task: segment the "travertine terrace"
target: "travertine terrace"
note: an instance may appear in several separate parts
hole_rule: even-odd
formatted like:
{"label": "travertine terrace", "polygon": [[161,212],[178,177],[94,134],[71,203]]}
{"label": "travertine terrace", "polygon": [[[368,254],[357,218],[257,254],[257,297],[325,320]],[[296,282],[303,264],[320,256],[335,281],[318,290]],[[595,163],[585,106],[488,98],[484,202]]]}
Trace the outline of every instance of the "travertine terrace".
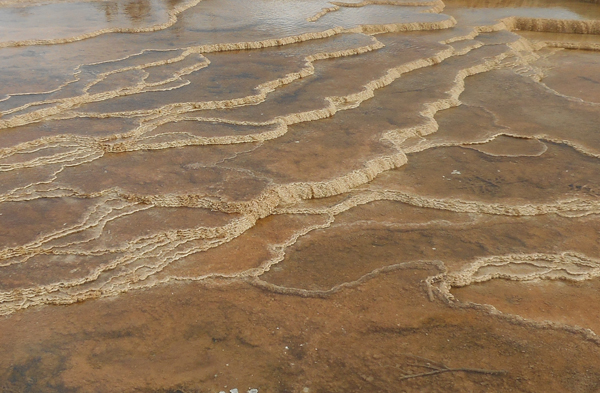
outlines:
{"label": "travertine terrace", "polygon": [[600,389],[600,23],[600,2],[592,0],[371,0],[346,2],[315,0],[0,0],[0,391],[5,392],[378,392],[591,392]]}

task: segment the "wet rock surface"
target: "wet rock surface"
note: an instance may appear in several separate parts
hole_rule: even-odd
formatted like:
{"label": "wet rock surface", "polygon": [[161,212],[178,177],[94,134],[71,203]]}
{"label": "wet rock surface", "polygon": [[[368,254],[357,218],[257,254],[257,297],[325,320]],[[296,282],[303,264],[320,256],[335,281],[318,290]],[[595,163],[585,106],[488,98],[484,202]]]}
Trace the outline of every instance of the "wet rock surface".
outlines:
{"label": "wet rock surface", "polygon": [[599,136],[600,5],[589,1],[368,0],[363,2],[190,0],[26,1],[0,0],[0,354],[0,390],[8,392],[334,392],[595,391],[600,386],[598,304],[600,205]]}

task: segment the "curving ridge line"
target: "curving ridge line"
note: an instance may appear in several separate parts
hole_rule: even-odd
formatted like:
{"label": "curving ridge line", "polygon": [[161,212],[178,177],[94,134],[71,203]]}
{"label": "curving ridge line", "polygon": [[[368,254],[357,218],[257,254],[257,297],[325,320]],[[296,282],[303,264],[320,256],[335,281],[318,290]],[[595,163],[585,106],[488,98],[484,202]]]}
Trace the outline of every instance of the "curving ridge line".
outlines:
{"label": "curving ridge line", "polygon": [[[315,33],[307,33],[295,36],[290,36],[282,38],[259,41],[203,45],[189,48],[185,51],[187,55],[194,53],[199,54],[218,52],[257,49],[280,46],[329,37],[342,33],[344,30],[338,27]],[[28,113],[24,115],[17,115],[5,120],[0,120],[0,129],[15,127],[40,121],[47,117],[54,116],[78,106],[84,103],[97,102],[120,96],[114,92],[106,92],[92,95],[87,95],[76,97],[68,98],[57,101],[58,105],[54,107],[42,109]],[[132,94],[138,91],[134,90]]]}
{"label": "curving ridge line", "polygon": [[[297,200],[335,195],[362,184],[385,170],[402,165],[406,158],[401,151],[396,155],[392,157],[384,157],[367,162],[364,170],[356,171],[342,178],[333,180],[329,182],[318,182],[307,184],[300,183],[283,187],[277,190],[271,190],[256,200],[246,203],[244,207],[249,209],[245,213],[256,213],[246,217],[246,224],[252,226],[254,221],[263,214],[270,215],[283,202],[292,202]],[[422,134],[433,132],[437,129],[433,117],[436,112],[459,104],[458,97],[462,88],[461,83],[469,74],[483,72],[498,63],[502,58],[498,57],[481,68],[472,68],[460,74],[455,81],[457,88],[451,90],[451,98],[440,101],[422,113],[426,117],[432,119],[424,125],[410,131]],[[119,281],[123,286],[114,286],[107,293],[97,289],[77,293],[73,298],[66,299],[69,302],[80,300],[87,298],[115,294],[131,288],[132,283],[137,283],[142,278],[130,273],[127,277],[119,276]],[[160,237],[160,244],[177,239],[179,245],[195,237],[184,234],[184,241],[179,238],[182,234],[174,233]],[[57,302],[61,304],[65,299],[58,299],[45,292],[46,287],[40,293],[38,289],[32,290],[31,294],[40,295],[42,302],[50,303]],[[203,202],[192,197],[188,200],[178,199],[182,202],[202,205]],[[135,202],[141,202],[135,195],[125,195],[124,198]],[[178,254],[164,260],[163,266],[178,258]],[[212,201],[213,206],[227,207],[227,205],[219,201]],[[401,133],[395,131],[389,135],[390,141],[394,142],[394,136]],[[229,234],[235,233],[237,228],[230,228]],[[32,304],[25,301],[21,305],[27,306]],[[264,210],[266,204],[272,207]],[[383,85],[375,88],[384,87],[386,81],[383,81]],[[130,263],[132,259],[127,259],[125,263]],[[131,278],[132,282],[123,281]],[[55,292],[63,290],[54,288]],[[235,207],[230,203],[228,208]],[[348,102],[339,101],[344,105]],[[166,197],[163,202],[169,202]],[[349,107],[356,104],[352,102]],[[161,201],[148,201],[152,203]],[[176,201],[179,196],[174,196]]]}
{"label": "curving ridge line", "polygon": [[311,290],[287,287],[273,284],[263,280],[257,276],[253,276],[243,277],[245,281],[252,285],[267,291],[284,295],[288,295],[304,297],[308,297],[325,298],[345,289],[357,287],[381,275],[393,272],[405,270],[425,270],[436,269],[440,271],[445,271],[445,267],[442,262],[438,261],[413,261],[396,264],[378,268],[362,276],[356,280],[339,284],[327,290]]}
{"label": "curving ridge line", "polygon": [[[419,22],[381,25],[362,25],[352,29],[345,30],[339,27],[316,33],[307,33],[295,36],[259,41],[204,45],[190,48],[186,51],[186,55],[193,53],[202,54],[216,52],[255,49],[286,45],[316,39],[324,38],[343,33],[353,33],[374,34],[425,30],[446,29],[456,26],[456,20],[452,17],[440,22]],[[530,31],[588,34],[600,34],[600,21],[576,20],[557,20],[517,17],[508,17],[491,26],[476,27],[470,34],[445,40],[441,43],[448,44],[458,41],[472,39],[482,33],[504,30],[513,31],[523,30]],[[91,95],[82,100],[78,97],[71,99],[64,99],[55,107],[41,109],[24,115],[18,115],[6,120],[0,120],[0,129],[18,126],[39,121],[48,116],[54,116],[86,102],[95,102],[113,98],[122,94],[113,92]],[[239,102],[208,102],[197,105],[192,109],[197,110],[225,108],[254,103],[243,100]],[[598,45],[570,43],[550,43],[540,43],[538,49],[545,45],[555,47],[561,47],[575,49],[592,49]],[[143,111],[124,113],[120,115],[144,115]],[[135,89],[125,94],[134,94],[139,92]]]}
{"label": "curving ridge line", "polygon": [[[135,66],[126,67],[98,74],[97,78],[82,88],[82,95],[59,99],[53,99],[41,101],[35,101],[1,112],[0,116],[5,116],[40,105],[53,104],[58,105],[77,101],[77,98],[81,98],[81,104],[93,102],[97,102],[144,92],[173,90],[173,87],[161,89],[157,89],[149,90],[152,88],[167,85],[173,82],[181,81],[183,76],[188,75],[210,65],[210,61],[204,57],[194,65],[183,68],[177,71],[171,76],[160,81],[151,83],[147,82],[146,80],[150,74],[145,70],[149,68],[176,63],[184,60],[193,53],[185,50],[181,55],[163,60]],[[120,88],[99,93],[89,93],[89,90],[98,84],[105,81],[109,76],[133,70],[138,70],[144,72],[145,74],[141,81],[134,86]],[[80,81],[78,75],[81,71],[77,70],[73,75],[74,79],[65,83],[52,91],[50,92],[56,92],[69,85]],[[18,96],[18,94],[11,94],[7,96]],[[28,93],[27,95],[40,94],[38,93]]]}
{"label": "curving ridge line", "polygon": [[[451,17],[442,21],[436,22],[419,22],[379,25],[364,25],[348,30],[338,27],[315,33],[307,33],[295,36],[258,41],[203,45],[190,48],[185,52],[203,54],[217,52],[257,49],[287,45],[318,39],[331,37],[338,34],[351,33],[376,34],[380,33],[446,29],[456,25],[456,20]],[[48,117],[55,116],[72,109],[84,103],[101,101],[119,96],[120,92],[106,92],[92,95],[87,95],[60,100],[56,106],[37,110],[23,115],[17,115],[5,120],[0,119],[0,129],[15,127],[40,121]],[[194,110],[221,109],[256,103],[256,98],[251,96],[230,100],[168,105],[160,108],[159,112],[171,111],[175,109],[179,112],[188,112]],[[150,111],[135,111],[123,113],[112,113],[111,116],[135,116],[155,114],[156,110]],[[87,115],[91,117],[91,114],[80,114],[79,116]],[[271,83],[279,84],[282,82],[276,81]],[[135,90],[129,94],[137,92]]]}
{"label": "curving ridge line", "polygon": [[[460,301],[450,292],[453,287],[463,287],[496,279],[515,281],[557,280],[575,282],[590,280],[600,277],[600,260],[576,252],[568,251],[563,253],[553,254],[549,253],[513,254],[478,258],[457,272],[444,272],[427,278],[425,282],[431,302],[437,297],[453,308],[474,309],[485,312],[492,316],[525,326],[541,329],[560,329],[576,334],[587,340],[600,345],[600,337],[597,333],[590,329],[558,322],[546,321],[539,322],[514,314],[503,313],[491,305]],[[519,274],[504,272],[499,272],[477,275],[480,269],[488,266],[501,267],[512,265],[527,265],[539,271],[527,274]]]}
{"label": "curving ridge line", "polygon": [[[206,239],[207,234],[192,230],[187,233],[172,231],[163,235],[157,234],[155,240],[144,240],[142,245],[135,245],[135,252],[112,261],[91,275],[74,282],[43,286],[2,293],[0,297],[3,301],[2,313],[8,313],[37,304],[67,304],[89,298],[114,295],[128,290],[160,271],[169,264],[185,256],[203,250],[196,247],[177,251],[179,247],[193,240]],[[231,203],[187,195],[142,196],[132,195],[118,195],[129,202],[149,204],[156,206],[184,206],[207,207],[227,212],[241,212],[243,218],[225,226],[218,231],[221,237],[204,246],[210,248],[227,242],[243,233],[254,225],[257,220],[271,214],[283,203],[313,198],[336,195],[372,180],[376,175],[384,171],[398,167],[406,163],[406,155],[401,151],[394,155],[376,158],[367,162],[363,169],[356,170],[338,178],[322,182],[298,183],[271,187],[254,200],[240,203]],[[142,267],[137,267],[132,270],[119,273],[109,279],[109,283],[99,283],[91,288],[82,288],[72,293],[65,290],[96,281],[103,272],[132,264],[141,257],[154,257],[156,261],[152,267],[144,266],[143,274],[137,271]],[[460,74],[456,83],[462,84],[462,79],[471,74],[483,72],[497,64],[504,56],[492,60],[488,59],[484,66],[475,66]],[[383,87],[399,77],[401,73],[389,75],[384,81],[373,86]],[[428,62],[414,64],[424,66],[435,64],[436,60]],[[454,49],[450,48],[447,57],[452,55]],[[448,106],[447,99],[442,99],[447,103],[440,107]],[[436,62],[444,60],[442,55]],[[456,89],[448,93],[457,94]]]}
{"label": "curving ridge line", "polygon": [[[0,267],[5,267],[24,262],[32,256],[38,254],[51,254],[62,253],[56,249],[64,249],[70,246],[89,242],[100,237],[103,229],[109,222],[138,212],[152,208],[152,206],[137,205],[126,202],[119,198],[113,195],[109,195],[100,198],[96,204],[89,208],[79,221],[69,226],[43,235],[25,244],[14,247],[5,247],[0,249],[0,261],[4,261],[16,258],[24,257],[24,259],[13,261],[0,263]],[[50,242],[55,242],[62,238],[79,233],[87,231],[92,231],[89,237],[66,244],[49,246]]]}
{"label": "curving ridge line", "polygon": [[[263,140],[265,136],[268,139],[275,137],[286,131],[284,125],[293,124],[298,122],[314,120],[314,115],[318,118],[330,116],[338,110],[345,109],[359,105],[362,101],[371,97],[375,89],[385,86],[400,76],[398,75],[391,76],[388,71],[388,75],[380,81],[374,81],[365,87],[366,90],[353,96],[341,98],[333,98],[331,100],[333,107],[323,113],[305,114],[294,114],[289,116],[290,118],[285,120],[275,131],[270,131],[266,134],[262,136],[252,136],[247,140],[237,141],[240,142]],[[437,128],[431,113],[425,113],[433,110],[435,114],[441,108],[432,108],[420,113],[425,117],[431,119],[431,125],[425,127],[428,128],[427,133],[435,132]],[[236,143],[236,141],[212,140],[203,139],[192,142],[179,142],[175,145],[186,144],[203,144],[226,143]],[[113,145],[110,149],[116,151],[126,151],[129,150],[122,145]],[[173,147],[173,144],[167,144],[164,146],[157,146],[154,148],[160,148]],[[143,145],[143,148],[152,148],[152,145]],[[398,74],[397,70],[393,70],[392,74]],[[90,141],[94,145],[97,149],[97,143]],[[409,71],[404,69],[399,74]],[[436,60],[434,62],[426,65],[436,64]],[[26,147],[28,148],[34,147],[33,145]],[[449,105],[454,105],[451,101]],[[277,119],[281,123],[282,119]],[[418,65],[417,68],[424,65]],[[412,69],[411,65],[408,70]],[[423,132],[423,129],[418,131]],[[348,102],[352,103],[350,106]]]}
{"label": "curving ridge line", "polygon": [[[107,152],[121,152],[145,149],[161,149],[175,146],[242,143],[260,141],[275,138],[286,132],[288,124],[277,119],[275,122],[263,123],[233,122],[237,124],[264,125],[279,124],[276,130],[256,135],[238,138],[225,137],[197,138],[192,142],[164,143],[150,145],[138,143],[135,139],[127,142],[113,143],[116,137],[134,138],[154,129],[160,125],[180,119],[181,115],[197,108],[199,104],[195,103],[191,106],[183,104],[176,104],[161,108],[157,111],[170,113],[170,115],[140,126],[134,130],[124,134],[97,139],[79,136],[61,135],[39,139],[8,148],[0,149],[0,159],[9,157],[15,154],[29,152],[50,147],[58,143],[73,142],[73,147],[85,148]],[[327,53],[323,52],[305,57],[305,66],[300,71],[289,74],[279,79],[263,83],[255,88],[259,94],[231,100],[205,103],[205,108],[220,107],[228,104],[237,106],[260,103],[265,99],[268,94],[279,87],[308,76],[314,74],[314,61],[357,55],[382,48],[384,44],[372,37],[372,44],[361,47]],[[28,167],[41,164],[39,158],[31,162],[17,163],[6,165],[0,165],[0,172]],[[124,93],[119,90],[113,94]],[[54,160],[47,163],[56,163]],[[154,114],[154,110],[148,114]]]}
{"label": "curving ridge line", "polygon": [[506,204],[475,201],[467,201],[451,198],[439,198],[429,197],[407,192],[388,190],[368,190],[361,191],[344,201],[331,207],[323,208],[289,207],[277,207],[272,214],[329,214],[336,215],[358,206],[376,201],[395,201],[416,207],[450,211],[456,213],[470,213],[516,217],[555,214],[560,216],[568,215],[568,217],[581,216],[600,213],[600,201],[593,199],[577,198],[567,199],[551,203]]}
{"label": "curving ridge line", "polygon": [[153,32],[165,29],[172,26],[177,22],[179,14],[199,4],[202,0],[188,0],[187,2],[177,6],[170,10],[168,14],[168,19],[166,22],[144,28],[109,28],[98,30],[93,32],[87,33],[72,37],[59,38],[42,40],[43,39],[38,39],[15,41],[10,41],[0,42],[0,48],[47,45],[53,45],[70,43],[96,37],[104,34],[115,33],[136,33]]}
{"label": "curving ridge line", "polygon": [[[305,199],[322,198],[336,195],[347,192],[372,180],[382,172],[400,167],[406,163],[407,159],[405,154],[397,143],[397,138],[406,132],[410,133],[417,132],[421,134],[431,133],[437,131],[437,123],[434,118],[436,112],[461,104],[458,97],[464,89],[464,79],[469,76],[485,72],[495,68],[509,54],[503,53],[492,58],[487,59],[481,64],[473,66],[459,72],[455,80],[455,86],[445,93],[451,97],[437,100],[427,105],[422,114],[426,115],[423,123],[406,129],[389,131],[383,138],[393,143],[396,148],[397,153],[380,157],[367,161],[362,168],[353,171],[334,179],[324,181],[293,183],[282,185],[274,186],[264,191],[261,196],[253,200],[245,202],[230,202],[185,195],[143,196],[133,194],[123,195],[125,199],[167,207],[185,206],[210,208],[228,213],[250,214],[258,218],[263,218],[271,214],[279,206],[298,202]],[[355,100],[363,101],[372,97],[374,90],[387,86],[407,72],[436,64],[455,54],[453,48],[449,48],[430,58],[412,62],[391,70],[383,77],[368,84],[363,92],[353,95]],[[354,99],[352,104],[344,109],[358,105]]]}
{"label": "curving ridge line", "polygon": [[[61,282],[0,292],[0,315],[6,315],[18,310],[41,304],[69,304],[86,299],[110,296],[125,292],[157,273],[173,262],[192,254],[219,246],[232,240],[253,226],[256,222],[243,216],[223,226],[210,228],[201,226],[194,228],[182,230],[168,230],[143,237],[137,238],[127,244],[126,248],[118,250],[123,255],[101,266],[82,278]],[[103,273],[130,266],[130,270],[118,271],[104,282],[96,282]],[[25,255],[32,252],[43,253],[43,249],[27,249]],[[146,264],[140,265],[134,264],[142,258]],[[194,241],[203,241],[195,245]],[[111,250],[98,250],[107,252]],[[64,254],[59,251],[58,255]]]}
{"label": "curving ridge line", "polygon": [[334,6],[330,7],[324,8],[318,13],[311,17],[307,18],[307,22],[315,22],[329,13],[337,11],[343,7],[352,8],[356,8],[371,5],[382,5],[403,6],[426,7],[432,7],[423,12],[430,13],[440,13],[446,7],[442,0],[427,1],[419,2],[406,2],[390,0],[365,0],[359,3],[329,2]]}
{"label": "curving ridge line", "polygon": [[[274,197],[286,203],[303,199],[318,198],[334,195],[348,190],[358,185],[366,183],[382,172],[403,165],[406,161],[406,157],[400,145],[403,141],[402,135],[416,133],[423,135],[435,132],[438,126],[434,118],[436,112],[461,104],[458,97],[464,89],[464,79],[468,76],[493,69],[506,57],[508,53],[503,53],[495,58],[487,59],[484,63],[459,72],[455,80],[455,85],[448,93],[450,97],[426,105],[421,114],[426,120],[424,124],[404,130],[393,130],[387,133],[384,138],[388,140],[396,146],[398,153],[391,156],[382,157],[365,163],[365,169],[355,171],[330,182],[323,182],[285,185],[282,189],[268,191],[256,201],[239,203],[219,202],[212,199],[207,200],[198,196],[143,196],[127,194],[122,196],[129,200],[152,204],[159,206],[186,206],[205,207],[226,212],[236,212],[244,214],[256,210],[250,206],[254,204],[261,205],[260,199],[268,200]],[[450,47],[429,58],[417,60],[388,71],[386,75],[365,85],[362,92],[353,94],[347,97],[331,98],[332,107],[328,110],[321,110],[289,115],[285,122],[287,124],[309,121],[331,116],[337,111],[357,107],[362,101],[372,98],[375,90],[385,87],[404,74],[413,70],[437,64],[448,58],[458,54],[454,48]],[[267,209],[256,213],[258,218],[262,218],[269,214],[273,207],[262,206]],[[12,200],[17,196],[13,195],[7,197]]]}

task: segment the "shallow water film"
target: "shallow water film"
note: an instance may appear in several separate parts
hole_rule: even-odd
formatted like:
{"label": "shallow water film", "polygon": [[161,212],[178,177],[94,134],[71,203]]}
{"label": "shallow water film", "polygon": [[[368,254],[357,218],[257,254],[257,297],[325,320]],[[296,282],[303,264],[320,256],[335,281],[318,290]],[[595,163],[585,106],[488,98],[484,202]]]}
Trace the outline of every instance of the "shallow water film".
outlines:
{"label": "shallow water film", "polygon": [[337,2],[311,0],[0,0],[0,391],[5,392],[262,392],[597,392],[600,387],[600,3],[595,0],[376,0]]}

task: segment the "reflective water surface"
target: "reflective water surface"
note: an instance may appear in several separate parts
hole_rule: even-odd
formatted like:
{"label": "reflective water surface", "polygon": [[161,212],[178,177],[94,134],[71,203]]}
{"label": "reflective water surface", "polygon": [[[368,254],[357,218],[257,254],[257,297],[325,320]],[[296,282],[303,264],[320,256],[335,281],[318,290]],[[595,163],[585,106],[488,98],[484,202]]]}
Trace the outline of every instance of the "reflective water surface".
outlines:
{"label": "reflective water surface", "polygon": [[0,0],[0,348],[0,385],[2,392],[458,392],[521,391],[593,392],[600,386],[599,288],[600,264],[600,2],[587,0],[375,0],[340,2],[320,0],[68,0],[28,1]]}

